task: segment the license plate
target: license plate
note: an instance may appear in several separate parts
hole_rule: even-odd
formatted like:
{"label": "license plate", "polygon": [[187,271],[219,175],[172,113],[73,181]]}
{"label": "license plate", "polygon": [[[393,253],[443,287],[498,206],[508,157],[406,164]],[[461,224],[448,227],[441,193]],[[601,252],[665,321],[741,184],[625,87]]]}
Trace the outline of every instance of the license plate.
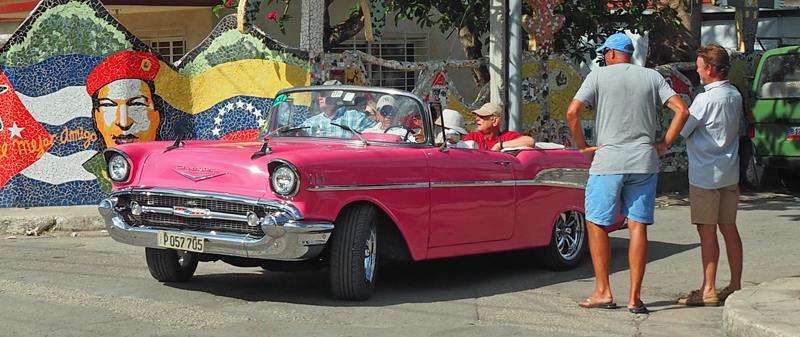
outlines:
{"label": "license plate", "polygon": [[172,249],[202,253],[204,250],[204,239],[199,237],[189,235],[175,234],[164,231],[159,231],[157,237],[157,244],[159,247],[172,248]]}
{"label": "license plate", "polygon": [[787,140],[800,140],[800,126],[798,127],[789,127],[786,132],[787,136],[786,135]]}

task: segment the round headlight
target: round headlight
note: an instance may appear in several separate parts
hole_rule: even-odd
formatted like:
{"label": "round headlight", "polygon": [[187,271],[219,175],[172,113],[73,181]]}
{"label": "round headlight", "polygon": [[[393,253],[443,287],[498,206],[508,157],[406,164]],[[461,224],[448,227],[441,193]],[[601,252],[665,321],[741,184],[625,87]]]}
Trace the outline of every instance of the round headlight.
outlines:
{"label": "round headlight", "polygon": [[109,158],[107,168],[108,173],[110,179],[116,182],[125,182],[128,178],[130,171],[130,166],[126,158],[119,154],[114,154]]}
{"label": "round headlight", "polygon": [[273,191],[277,194],[284,197],[288,197],[296,193],[299,181],[297,174],[293,169],[286,165],[281,165],[274,170],[271,175],[271,183]]}

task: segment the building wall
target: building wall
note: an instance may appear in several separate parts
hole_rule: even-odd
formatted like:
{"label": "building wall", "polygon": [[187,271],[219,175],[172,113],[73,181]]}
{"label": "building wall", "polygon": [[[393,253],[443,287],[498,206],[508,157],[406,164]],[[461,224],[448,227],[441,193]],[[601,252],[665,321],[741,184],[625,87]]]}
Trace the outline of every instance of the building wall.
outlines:
{"label": "building wall", "polygon": [[[426,38],[425,46],[428,50],[428,59],[421,59],[417,61],[440,60],[464,60],[464,53],[456,31],[448,37],[449,32],[443,33],[437,28],[424,29],[418,26],[412,21],[395,22],[393,15],[387,15],[384,33],[384,40],[400,39],[405,35],[417,37],[421,36]],[[270,5],[262,4],[256,23],[262,29],[268,34],[289,45],[300,46],[300,33],[301,1],[292,1],[287,13],[293,18],[286,23],[286,34],[281,33],[276,22],[267,20],[267,13],[274,11],[282,14],[285,6],[281,3]],[[466,100],[470,101],[474,100],[478,93],[470,72],[466,70],[450,70],[448,73],[453,81]],[[331,22],[335,24],[346,19],[352,7],[352,2],[335,2],[331,9]],[[365,39],[362,31],[356,38],[361,40]],[[484,48],[484,55],[488,55],[488,44]],[[231,9],[222,12],[226,14],[235,12]]]}
{"label": "building wall", "polygon": [[199,45],[210,33],[217,21],[212,13],[210,8],[195,8],[170,11],[143,13],[127,14],[124,8],[116,12],[112,8],[111,12],[119,21],[125,27],[140,39],[147,40],[165,37],[173,37],[177,36],[184,37],[188,47],[187,51]]}

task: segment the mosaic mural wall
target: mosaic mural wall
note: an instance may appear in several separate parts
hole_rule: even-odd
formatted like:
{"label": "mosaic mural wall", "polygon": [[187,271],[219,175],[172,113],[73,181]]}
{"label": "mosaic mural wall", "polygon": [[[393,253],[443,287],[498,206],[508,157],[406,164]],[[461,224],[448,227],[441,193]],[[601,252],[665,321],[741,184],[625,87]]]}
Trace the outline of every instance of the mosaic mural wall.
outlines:
{"label": "mosaic mural wall", "polygon": [[178,136],[199,139],[253,139],[266,119],[266,112],[275,93],[282,88],[309,84],[311,80],[307,53],[282,45],[254,27],[248,27],[245,34],[237,31],[235,17],[225,17],[205,41],[174,65],[168,63],[115,20],[97,0],[45,0],[38,5],[0,51],[0,197],[0,207],[27,207],[97,203],[111,189],[102,169],[105,165],[99,151],[125,142],[173,139]]}

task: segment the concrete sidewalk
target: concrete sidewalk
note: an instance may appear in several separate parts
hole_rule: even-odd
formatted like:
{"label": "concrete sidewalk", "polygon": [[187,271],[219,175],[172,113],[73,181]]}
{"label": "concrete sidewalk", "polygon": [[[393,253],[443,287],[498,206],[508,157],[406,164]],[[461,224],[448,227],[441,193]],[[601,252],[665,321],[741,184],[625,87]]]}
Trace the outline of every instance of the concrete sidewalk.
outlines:
{"label": "concrete sidewalk", "polygon": [[745,337],[800,337],[800,277],[790,277],[763,283],[757,286],[745,288],[732,294],[726,301],[723,313],[723,329],[728,336]]}
{"label": "concrete sidewalk", "polygon": [[85,206],[69,206],[47,207],[25,208],[0,208],[0,234],[9,235],[38,235],[50,231],[91,231],[104,229],[104,224],[96,205],[87,205]]}
{"label": "concrete sidewalk", "polygon": [[[800,277],[791,277],[776,280],[740,290],[729,297],[723,310],[723,329],[729,337],[790,337],[800,337]],[[6,236],[21,235],[39,235],[54,231],[76,232],[81,231],[95,231],[104,229],[104,223],[97,210],[97,205],[79,206],[23,208],[0,208],[0,235]],[[664,208],[672,204],[665,201]]]}

